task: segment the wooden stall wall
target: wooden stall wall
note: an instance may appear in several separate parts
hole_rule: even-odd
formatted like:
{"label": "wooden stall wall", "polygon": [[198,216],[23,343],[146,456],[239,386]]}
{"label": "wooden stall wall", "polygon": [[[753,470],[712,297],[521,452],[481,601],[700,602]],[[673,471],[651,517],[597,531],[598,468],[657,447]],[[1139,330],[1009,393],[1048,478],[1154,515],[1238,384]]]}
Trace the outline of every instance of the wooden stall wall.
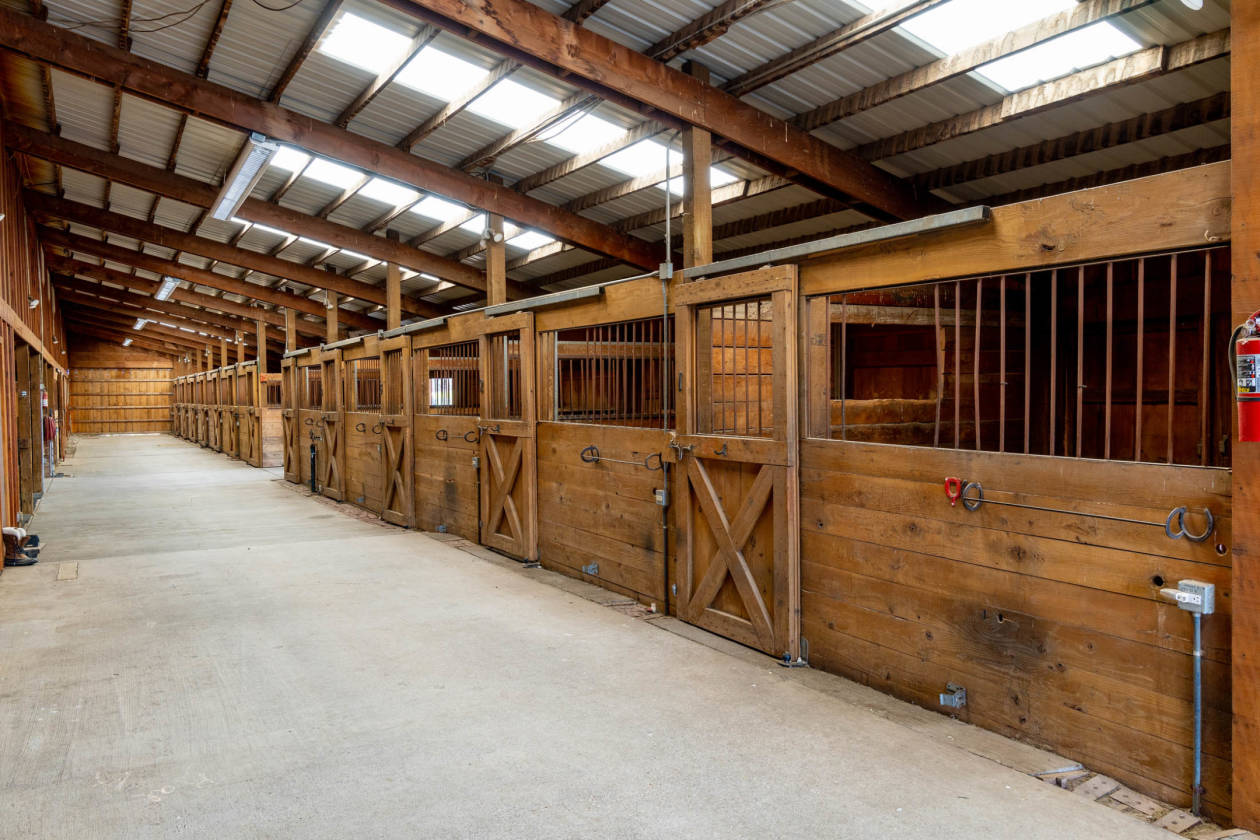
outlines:
{"label": "wooden stall wall", "polygon": [[71,432],[78,434],[169,432],[171,427],[172,358],[159,353],[81,336],[70,335],[70,400]]}
{"label": "wooden stall wall", "polygon": [[[56,299],[44,265],[43,254],[36,237],[34,223],[25,210],[20,197],[22,174],[11,154],[0,154],[0,261],[0,347],[0,372],[8,386],[0,390],[0,450],[3,454],[3,475],[0,479],[0,525],[16,524],[20,513],[33,513],[33,480],[41,476],[28,476],[24,489],[17,443],[23,436],[30,440],[30,428],[43,425],[39,399],[20,399],[19,378],[29,383],[32,366],[28,357],[25,372],[17,368],[19,346],[42,362],[43,382],[51,388],[59,385],[58,378],[67,365],[67,342]],[[58,418],[62,436],[65,432],[64,414]],[[34,457],[27,459],[33,467]],[[50,393],[50,409],[54,402]]]}
{"label": "wooden stall wall", "polygon": [[[875,341],[841,344],[861,352],[847,359],[805,351],[807,437],[801,444],[802,633],[811,664],[993,730],[1043,745],[1160,799],[1188,806],[1192,775],[1192,620],[1160,597],[1159,590],[1187,577],[1217,585],[1217,613],[1205,618],[1204,804],[1211,817],[1227,822],[1231,811],[1231,484],[1227,450],[1217,446],[1229,421],[1228,373],[1221,357],[1230,326],[1202,314],[1228,301],[1227,254],[1208,265],[1200,252],[1184,260],[1175,285],[1167,270],[1146,275],[1145,316],[1163,318],[1163,330],[1148,327],[1140,344],[1133,333],[1135,295],[1108,300],[1105,274],[1083,280],[1100,285],[1092,301],[1069,298],[1059,309],[1058,331],[1037,329],[1033,336],[1031,454],[1025,454],[1023,297],[1003,321],[998,298],[986,298],[977,331],[974,292],[962,301],[963,330],[956,334],[952,304],[936,328],[930,287],[923,300],[929,337],[895,353],[867,316],[857,325]],[[1213,246],[1229,239],[1228,163],[995,210],[992,224],[918,240],[858,249],[802,266],[802,286],[811,297],[804,323],[837,336],[826,315],[836,292],[854,290],[853,303],[880,303],[865,290],[983,276],[1014,272]],[[1066,512],[983,505],[977,510],[950,504],[942,484],[948,476],[981,483],[985,498]],[[1173,508],[1189,507],[1188,530],[1203,530],[1203,507],[1216,516],[1215,532],[1204,542],[1167,538],[1162,525]],[[830,391],[844,381],[855,397],[844,442]],[[1057,334],[1068,373],[1049,374],[1046,349]],[[967,705],[954,711],[939,700],[950,684],[966,687]],[[957,348],[964,364],[958,376],[937,378],[937,346],[948,369]],[[976,451],[975,407],[981,407],[982,451],[1002,447],[1001,418],[1006,417],[1005,452]],[[941,448],[933,448],[936,398],[944,396]],[[1057,424],[1036,388],[1055,383]],[[963,398],[956,449],[951,394]],[[1115,291],[1135,282],[1116,268]],[[1081,275],[1071,268],[1060,280],[1077,288]],[[1007,325],[1007,368],[997,357]],[[987,353],[975,367],[977,335]],[[1099,520],[1097,514],[1157,524]],[[1033,319],[1047,315],[1034,297]]]}

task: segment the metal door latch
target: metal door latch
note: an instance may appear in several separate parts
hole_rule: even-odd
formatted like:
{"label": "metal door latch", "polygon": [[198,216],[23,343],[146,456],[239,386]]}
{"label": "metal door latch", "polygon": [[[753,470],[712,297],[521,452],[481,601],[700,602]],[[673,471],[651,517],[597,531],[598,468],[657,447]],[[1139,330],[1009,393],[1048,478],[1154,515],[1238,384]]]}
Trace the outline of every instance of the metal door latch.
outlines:
{"label": "metal door latch", "polygon": [[940,705],[956,709],[964,707],[967,702],[967,696],[965,687],[952,683],[947,683],[946,687],[947,691],[939,694],[939,701]]}

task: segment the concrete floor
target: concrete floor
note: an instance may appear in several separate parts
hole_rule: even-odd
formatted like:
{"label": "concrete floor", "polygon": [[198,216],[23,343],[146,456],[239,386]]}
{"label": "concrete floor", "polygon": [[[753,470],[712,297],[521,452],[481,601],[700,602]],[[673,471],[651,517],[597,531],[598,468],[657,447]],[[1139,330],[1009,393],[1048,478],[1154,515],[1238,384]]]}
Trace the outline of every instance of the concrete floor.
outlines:
{"label": "concrete floor", "polygon": [[[959,748],[953,738],[872,712],[877,702],[846,702],[761,657],[728,655],[425,536],[354,519],[276,482],[275,477],[166,436],[85,438],[42,504],[34,526],[50,546],[39,566],[6,570],[0,580],[0,838],[641,838],[1159,838],[1166,833]],[[78,562],[78,579],[56,581],[59,562]],[[962,740],[970,728],[930,714]]]}

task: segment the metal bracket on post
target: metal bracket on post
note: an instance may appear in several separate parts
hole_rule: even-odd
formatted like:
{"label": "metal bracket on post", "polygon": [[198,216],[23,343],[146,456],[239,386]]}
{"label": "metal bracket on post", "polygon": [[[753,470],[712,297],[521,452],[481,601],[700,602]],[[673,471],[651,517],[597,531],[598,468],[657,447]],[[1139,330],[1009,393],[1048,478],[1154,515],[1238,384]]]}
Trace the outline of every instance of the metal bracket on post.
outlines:
{"label": "metal bracket on post", "polygon": [[965,687],[952,683],[947,683],[946,687],[947,691],[939,694],[939,704],[946,707],[957,709],[963,708],[967,703],[967,696]]}

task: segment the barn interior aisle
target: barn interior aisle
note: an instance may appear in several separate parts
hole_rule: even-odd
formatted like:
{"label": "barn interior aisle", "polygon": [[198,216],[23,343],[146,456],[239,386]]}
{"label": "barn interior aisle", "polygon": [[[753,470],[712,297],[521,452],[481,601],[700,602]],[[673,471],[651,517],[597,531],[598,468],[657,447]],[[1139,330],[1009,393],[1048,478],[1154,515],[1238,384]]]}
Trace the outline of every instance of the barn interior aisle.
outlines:
{"label": "barn interior aisle", "polygon": [[[731,656],[547,584],[554,574],[495,564],[416,532],[358,519],[332,503],[313,500],[267,473],[162,435],[83,438],[34,520],[60,561],[6,571],[0,602],[0,808],[9,837],[731,837],[821,837],[844,825],[851,837],[1159,837],[1163,832],[896,722],[804,685],[798,672]],[[940,719],[959,736],[973,728]]]}

